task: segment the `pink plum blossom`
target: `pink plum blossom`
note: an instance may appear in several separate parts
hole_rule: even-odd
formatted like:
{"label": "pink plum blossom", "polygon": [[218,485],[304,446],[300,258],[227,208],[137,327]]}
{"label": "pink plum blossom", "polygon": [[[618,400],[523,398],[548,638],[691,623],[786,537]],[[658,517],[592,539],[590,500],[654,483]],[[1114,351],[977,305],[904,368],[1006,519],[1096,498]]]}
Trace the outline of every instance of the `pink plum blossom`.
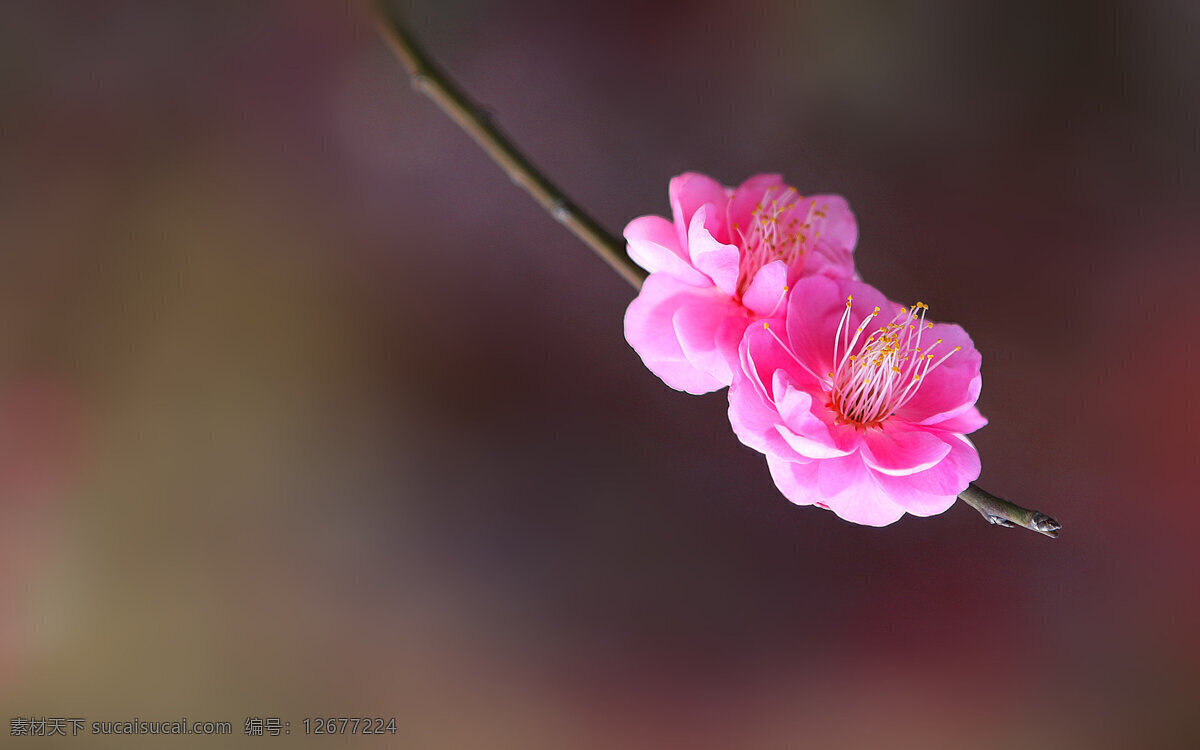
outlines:
{"label": "pink plum blossom", "polygon": [[852,522],[875,526],[892,524],[906,512],[924,517],[945,511],[981,470],[978,452],[965,435],[987,423],[974,405],[981,389],[980,355],[961,326],[927,321],[923,302],[906,308],[888,300],[872,286],[853,280],[815,276],[797,280],[791,291],[784,318],[765,319],[747,330],[739,349],[741,365],[729,391],[729,417],[739,440],[766,455],[771,474],[780,491],[795,504],[821,506]]}
{"label": "pink plum blossom", "polygon": [[788,288],[802,277],[818,274],[841,279],[856,278],[852,254],[857,238],[857,224],[844,198],[833,195],[802,196],[775,174],[755,175],[733,190],[702,174],[686,173],[671,180],[669,190],[673,219],[647,215],[631,221],[624,231],[630,257],[650,273],[636,299],[629,306],[625,318],[625,337],[651,371],[673,388],[699,395],[731,384],[738,365],[737,347],[750,323],[782,312]]}

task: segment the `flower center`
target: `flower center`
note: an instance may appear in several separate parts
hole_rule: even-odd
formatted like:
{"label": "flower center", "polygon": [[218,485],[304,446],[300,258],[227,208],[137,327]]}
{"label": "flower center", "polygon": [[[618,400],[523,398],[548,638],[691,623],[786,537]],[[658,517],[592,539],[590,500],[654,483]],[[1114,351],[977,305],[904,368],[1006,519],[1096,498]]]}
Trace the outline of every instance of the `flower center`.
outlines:
{"label": "flower center", "polygon": [[[824,206],[818,209],[815,198],[806,203],[795,188],[788,187],[781,191],[777,188],[768,189],[753,211],[749,227],[744,230],[734,223],[734,230],[740,240],[741,250],[737,287],[739,297],[746,291],[758,270],[768,263],[782,259],[791,270],[797,271],[803,267],[803,256],[809,239],[808,234],[812,229],[811,220],[815,217],[824,218]],[[814,241],[820,235],[817,231],[813,236]]]}
{"label": "flower center", "polygon": [[922,350],[922,334],[933,327],[933,323],[924,321],[928,305],[918,301],[911,309],[902,307],[891,322],[863,337],[865,329],[881,311],[877,306],[859,325],[850,337],[850,314],[853,296],[848,296],[844,313],[835,335],[833,360],[835,369],[829,373],[830,405],[844,422],[864,427],[877,426],[916,394],[925,376],[962,347],[956,347],[935,360],[933,352],[943,341],[939,338]]}

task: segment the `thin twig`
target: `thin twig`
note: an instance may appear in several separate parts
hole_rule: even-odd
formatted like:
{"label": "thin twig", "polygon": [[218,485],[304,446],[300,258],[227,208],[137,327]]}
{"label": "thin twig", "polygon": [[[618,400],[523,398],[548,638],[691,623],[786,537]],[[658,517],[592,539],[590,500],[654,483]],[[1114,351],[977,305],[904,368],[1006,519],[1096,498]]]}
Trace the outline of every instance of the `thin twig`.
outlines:
{"label": "thin twig", "polygon": [[971,482],[966,490],[959,494],[959,499],[974,508],[987,520],[991,523],[1006,527],[1019,526],[1056,539],[1062,526],[1058,521],[1041,512],[1027,509],[993,495]]}
{"label": "thin twig", "polygon": [[410,74],[413,88],[429,97],[491,156],[514,182],[526,190],[547,212],[571,231],[636,288],[640,287],[647,273],[631,261],[625,251],[624,242],[604,229],[543,175],[437,65],[416,42],[394,3],[379,0],[374,3],[378,27]]}
{"label": "thin twig", "polygon": [[[374,0],[376,22],[380,32],[409,72],[413,88],[431,98],[438,107],[453,120],[508,174],[512,181],[523,188],[553,217],[568,228],[635,288],[639,290],[647,274],[627,256],[622,240],[606,230],[573,202],[535,167],[498,128],[481,108],[474,104],[425,52],[416,41],[394,3],[387,0]],[[1054,538],[1062,526],[1044,513],[1027,509],[992,495],[972,483],[957,497],[974,508],[991,523],[1007,527],[1020,526]]]}

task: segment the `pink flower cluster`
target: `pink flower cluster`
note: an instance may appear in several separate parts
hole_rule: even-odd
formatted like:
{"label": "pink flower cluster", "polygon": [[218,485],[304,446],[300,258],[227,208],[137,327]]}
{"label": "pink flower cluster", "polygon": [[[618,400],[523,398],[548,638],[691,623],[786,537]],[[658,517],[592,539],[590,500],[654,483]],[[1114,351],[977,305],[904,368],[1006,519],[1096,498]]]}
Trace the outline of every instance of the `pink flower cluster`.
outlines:
{"label": "pink flower cluster", "polygon": [[906,513],[925,517],[945,511],[981,470],[977,451],[965,435],[987,424],[975,407],[981,385],[979,353],[960,326],[927,321],[925,303],[902,307],[858,279],[852,258],[858,227],[844,199],[830,195],[803,196],[776,175],[758,175],[732,190],[703,175],[689,173],[672,179],[669,191],[673,217],[644,216],[632,221],[625,230],[630,258],[651,273],[625,315],[625,337],[650,370],[675,389],[699,395],[729,385],[729,416],[734,432],[744,444],[765,454],[775,484],[792,503],[825,507],[848,521],[877,526],[893,523]]}

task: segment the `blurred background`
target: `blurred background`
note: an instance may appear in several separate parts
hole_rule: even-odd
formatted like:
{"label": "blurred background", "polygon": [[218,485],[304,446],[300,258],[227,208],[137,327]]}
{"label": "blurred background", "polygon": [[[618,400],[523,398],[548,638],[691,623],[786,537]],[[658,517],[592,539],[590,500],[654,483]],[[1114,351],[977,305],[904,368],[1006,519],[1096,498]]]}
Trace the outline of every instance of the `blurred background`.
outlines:
{"label": "blurred background", "polygon": [[[1060,540],[988,526],[968,507],[875,530],[790,504],[775,490],[762,459],[731,435],[723,392],[694,399],[664,387],[623,342],[622,315],[633,291],[521,192],[408,81],[359,2],[7,3],[0,7],[0,700],[6,724],[17,717],[231,721],[235,744],[427,748],[1188,747],[1200,737],[1200,644],[1197,354],[1200,211],[1200,6],[1192,2],[698,2],[438,0],[404,6],[429,49],[551,176],[613,232],[640,214],[668,214],[668,178],[695,169],[734,185],[755,172],[780,171],[802,191],[843,193],[859,218],[859,270],[893,299],[928,301],[937,319],[961,322],[984,354],[982,486],[1063,521]],[[302,735],[305,716],[396,716],[396,735],[331,740]],[[5,746],[150,747],[162,738],[9,738]],[[243,720],[257,716],[290,720],[290,739],[243,738]],[[211,737],[170,738],[171,746],[212,747]]]}

